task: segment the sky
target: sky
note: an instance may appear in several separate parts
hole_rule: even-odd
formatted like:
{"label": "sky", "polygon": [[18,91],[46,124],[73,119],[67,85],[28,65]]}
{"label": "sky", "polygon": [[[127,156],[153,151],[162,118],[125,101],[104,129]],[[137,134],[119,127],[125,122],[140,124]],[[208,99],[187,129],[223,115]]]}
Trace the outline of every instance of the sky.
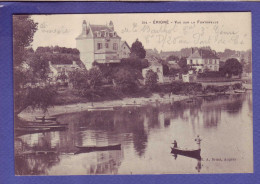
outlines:
{"label": "sky", "polygon": [[231,12],[229,13],[148,13],[108,14],[74,14],[32,15],[32,19],[36,22],[38,22],[38,29],[34,36],[34,40],[31,46],[35,49],[40,46],[53,46],[57,45],[63,47],[76,48],[76,42],[75,38],[81,33],[83,20],[86,20],[88,24],[101,25],[107,25],[111,19],[112,20],[117,34],[131,46],[133,42],[137,39],[142,42],[145,49],[152,49],[156,48],[159,51],[177,51],[183,48],[208,46],[217,51],[222,51],[227,48],[237,50],[246,50],[251,49],[252,44],[251,29],[251,12]]}

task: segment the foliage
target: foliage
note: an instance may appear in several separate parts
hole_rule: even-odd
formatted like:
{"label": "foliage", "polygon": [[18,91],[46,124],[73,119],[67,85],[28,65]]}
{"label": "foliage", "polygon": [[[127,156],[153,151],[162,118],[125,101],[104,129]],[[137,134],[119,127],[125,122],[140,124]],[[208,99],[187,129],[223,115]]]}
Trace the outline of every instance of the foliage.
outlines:
{"label": "foliage", "polygon": [[56,89],[55,87],[51,86],[46,86],[42,88],[41,87],[33,88],[28,89],[28,95],[26,95],[26,97],[25,101],[27,104],[27,106],[31,106],[33,109],[37,108],[41,109],[45,112],[46,112],[48,107],[54,105],[54,100],[57,94]]}
{"label": "foliage", "polygon": [[69,73],[69,80],[72,84],[74,89],[79,90],[84,89],[85,87],[88,83],[88,74],[87,70],[76,70],[74,71]]}
{"label": "foliage", "polygon": [[197,77],[200,78],[217,78],[225,76],[224,75],[222,71],[206,71],[203,73],[199,73]]}
{"label": "foliage", "polygon": [[227,77],[232,77],[232,75],[241,75],[243,70],[241,63],[238,62],[240,61],[236,60],[238,59],[232,58],[230,59],[229,59],[226,61],[224,66],[223,67],[223,72],[229,76]]}
{"label": "foliage", "polygon": [[30,46],[30,45],[33,40],[34,33],[36,32],[38,25],[38,23],[36,23],[32,20],[31,20],[29,15],[16,15],[14,16],[13,17],[13,57],[14,67],[18,66],[25,60],[26,56],[26,51],[25,53],[26,48]]}
{"label": "foliage", "polygon": [[178,62],[180,60],[179,57],[172,55],[168,57],[167,56],[166,61],[174,61]]}
{"label": "foliage", "polygon": [[152,71],[153,70],[148,70],[145,77],[145,84],[149,89],[153,89],[155,88],[158,81],[158,77],[157,73]]}
{"label": "foliage", "polygon": [[163,75],[165,76],[169,75],[169,70],[170,72],[168,65],[164,63],[162,64],[163,68]]}
{"label": "foliage", "polygon": [[132,69],[132,70],[128,68],[121,68],[115,73],[114,77],[114,81],[116,85],[123,93],[130,94],[136,91],[138,87],[138,81],[140,74],[141,73],[137,71]]}
{"label": "foliage", "polygon": [[137,57],[141,59],[144,59],[146,55],[146,51],[143,46],[141,42],[136,39],[136,41],[132,44],[131,49],[130,48],[131,54],[129,54],[133,57]]}
{"label": "foliage", "polygon": [[136,69],[141,71],[144,68],[148,67],[149,65],[148,61],[146,59],[142,59],[134,57],[129,57],[131,58],[125,58],[121,59],[121,66],[124,67],[128,67]]}
{"label": "foliage", "polygon": [[178,64],[181,68],[181,73],[185,74],[188,73],[189,69],[188,65],[187,64],[187,58],[182,57],[179,61]]}
{"label": "foliage", "polygon": [[78,49],[74,48],[69,48],[56,46],[54,47],[50,46],[52,47],[46,46],[48,47],[38,47],[36,50],[36,52],[41,53],[55,53],[66,54],[79,55],[80,53]]}
{"label": "foliage", "polygon": [[88,82],[91,89],[95,89],[98,86],[100,86],[103,78],[102,74],[99,68],[97,67],[93,67],[89,70],[88,75]]}
{"label": "foliage", "polygon": [[49,71],[50,71],[49,66],[48,60],[47,60],[42,56],[38,54],[34,54],[29,58],[28,57],[27,62],[30,67],[31,74],[32,75],[28,78],[32,80],[29,82],[36,82],[40,80],[46,81],[48,79],[48,75]]}
{"label": "foliage", "polygon": [[169,75],[174,76],[180,72],[180,69],[170,68],[169,73]]}

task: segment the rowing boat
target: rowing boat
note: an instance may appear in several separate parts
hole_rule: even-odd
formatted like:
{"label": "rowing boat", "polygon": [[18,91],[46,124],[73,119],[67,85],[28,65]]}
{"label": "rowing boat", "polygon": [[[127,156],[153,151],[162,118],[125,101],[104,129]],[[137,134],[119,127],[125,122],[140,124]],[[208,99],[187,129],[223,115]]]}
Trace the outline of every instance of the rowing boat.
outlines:
{"label": "rowing boat", "polygon": [[116,145],[100,146],[74,146],[77,147],[80,151],[81,153],[82,151],[85,152],[102,151],[115,150],[121,150],[121,144],[118,144]]}
{"label": "rowing boat", "polygon": [[44,117],[35,117],[36,120],[43,120],[41,121],[49,120],[54,121],[58,118],[54,117],[46,117],[42,116]]}
{"label": "rowing boat", "polygon": [[55,125],[28,125],[20,126],[23,128],[64,128],[67,126],[65,125],[57,124]]}
{"label": "rowing boat", "polygon": [[177,154],[189,157],[200,159],[201,157],[200,155],[201,149],[197,149],[191,150],[176,148],[172,147],[171,153],[176,154]]}

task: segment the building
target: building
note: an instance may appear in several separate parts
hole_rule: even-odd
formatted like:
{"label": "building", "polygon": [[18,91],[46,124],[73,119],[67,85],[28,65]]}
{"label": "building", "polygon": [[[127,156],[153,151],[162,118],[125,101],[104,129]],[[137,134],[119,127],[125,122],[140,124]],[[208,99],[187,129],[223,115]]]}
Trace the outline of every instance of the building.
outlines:
{"label": "building", "polygon": [[195,74],[194,73],[191,69],[187,74],[182,74],[182,78],[183,82],[196,82],[197,78],[197,75]]}
{"label": "building", "polygon": [[127,42],[125,41],[121,41],[120,58],[128,58],[130,55],[130,48]]}
{"label": "building", "polygon": [[[60,77],[59,76],[63,75],[67,77],[68,77],[69,73],[73,71],[81,69],[81,67],[75,62],[77,61],[72,61],[72,63],[68,64],[53,64],[51,63],[53,62],[49,61],[49,66],[50,70],[49,77],[50,79],[51,77],[52,81],[58,81],[56,80]],[[66,78],[65,81],[60,81],[63,82],[68,82]]]}
{"label": "building", "polygon": [[128,57],[130,52],[130,49],[127,43],[121,41],[121,37],[114,31],[114,26],[112,21],[109,22],[109,25],[93,25],[88,23],[84,20],[82,24],[82,31],[80,35],[76,39],[76,47],[80,52],[80,58],[83,63],[88,70],[92,67],[93,62],[102,63],[119,63],[121,58]]}
{"label": "building", "polygon": [[210,71],[219,71],[219,57],[217,56],[215,52],[209,49],[201,49],[194,51],[194,49],[192,49],[192,53],[187,59],[187,65],[196,70],[196,72],[203,73],[201,72]]}
{"label": "building", "polygon": [[142,74],[143,78],[145,78],[148,71],[151,70],[156,73],[157,73],[158,77],[158,83],[163,83],[164,81],[163,71],[163,67],[162,64],[159,63],[157,58],[155,57],[148,57],[150,58],[145,58],[147,59],[149,63],[149,67],[145,68],[142,70]]}

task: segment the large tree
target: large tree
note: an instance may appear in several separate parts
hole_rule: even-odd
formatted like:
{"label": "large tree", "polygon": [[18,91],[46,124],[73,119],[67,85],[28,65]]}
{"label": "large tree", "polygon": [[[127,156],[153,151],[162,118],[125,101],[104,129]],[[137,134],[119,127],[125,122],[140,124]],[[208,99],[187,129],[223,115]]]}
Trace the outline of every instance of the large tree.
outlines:
{"label": "large tree", "polygon": [[243,68],[241,63],[236,59],[235,58],[231,58],[231,59],[226,60],[225,65],[223,67],[223,72],[229,76],[227,77],[232,77],[232,75],[237,75],[241,76],[242,72],[243,72]]}
{"label": "large tree", "polygon": [[155,88],[158,81],[158,77],[157,73],[151,70],[148,70],[145,77],[145,84],[149,89],[153,89]]}
{"label": "large tree", "polygon": [[187,59],[184,57],[183,57],[179,60],[178,64],[181,68],[181,72],[183,73],[187,73],[189,69],[188,65],[187,64]]}
{"label": "large tree", "polygon": [[35,23],[32,19],[31,20],[29,15],[14,15],[13,18],[13,62],[14,66],[19,66],[24,60],[26,56],[26,48],[28,48],[31,44],[33,40],[34,33],[37,31],[38,23]]}
{"label": "large tree", "polygon": [[114,75],[114,81],[116,85],[120,90],[122,92],[127,94],[131,94],[131,93],[135,92],[138,86],[138,80],[141,76],[141,72],[137,70],[125,67],[126,68],[120,68]]}
{"label": "large tree", "polygon": [[32,49],[30,49],[34,34],[37,30],[37,24],[27,15],[15,15],[13,18],[13,59],[14,93],[14,109],[15,115],[19,114],[22,110],[29,106],[33,108],[41,108],[44,112],[47,110],[48,106],[53,105],[56,92],[55,87],[48,85],[48,77],[49,69],[48,60],[44,59],[41,55],[35,54]]}
{"label": "large tree", "polygon": [[131,55],[133,57],[137,57],[141,59],[144,59],[146,55],[146,51],[143,46],[141,42],[137,39],[132,45],[130,50],[131,52],[130,56]]}

